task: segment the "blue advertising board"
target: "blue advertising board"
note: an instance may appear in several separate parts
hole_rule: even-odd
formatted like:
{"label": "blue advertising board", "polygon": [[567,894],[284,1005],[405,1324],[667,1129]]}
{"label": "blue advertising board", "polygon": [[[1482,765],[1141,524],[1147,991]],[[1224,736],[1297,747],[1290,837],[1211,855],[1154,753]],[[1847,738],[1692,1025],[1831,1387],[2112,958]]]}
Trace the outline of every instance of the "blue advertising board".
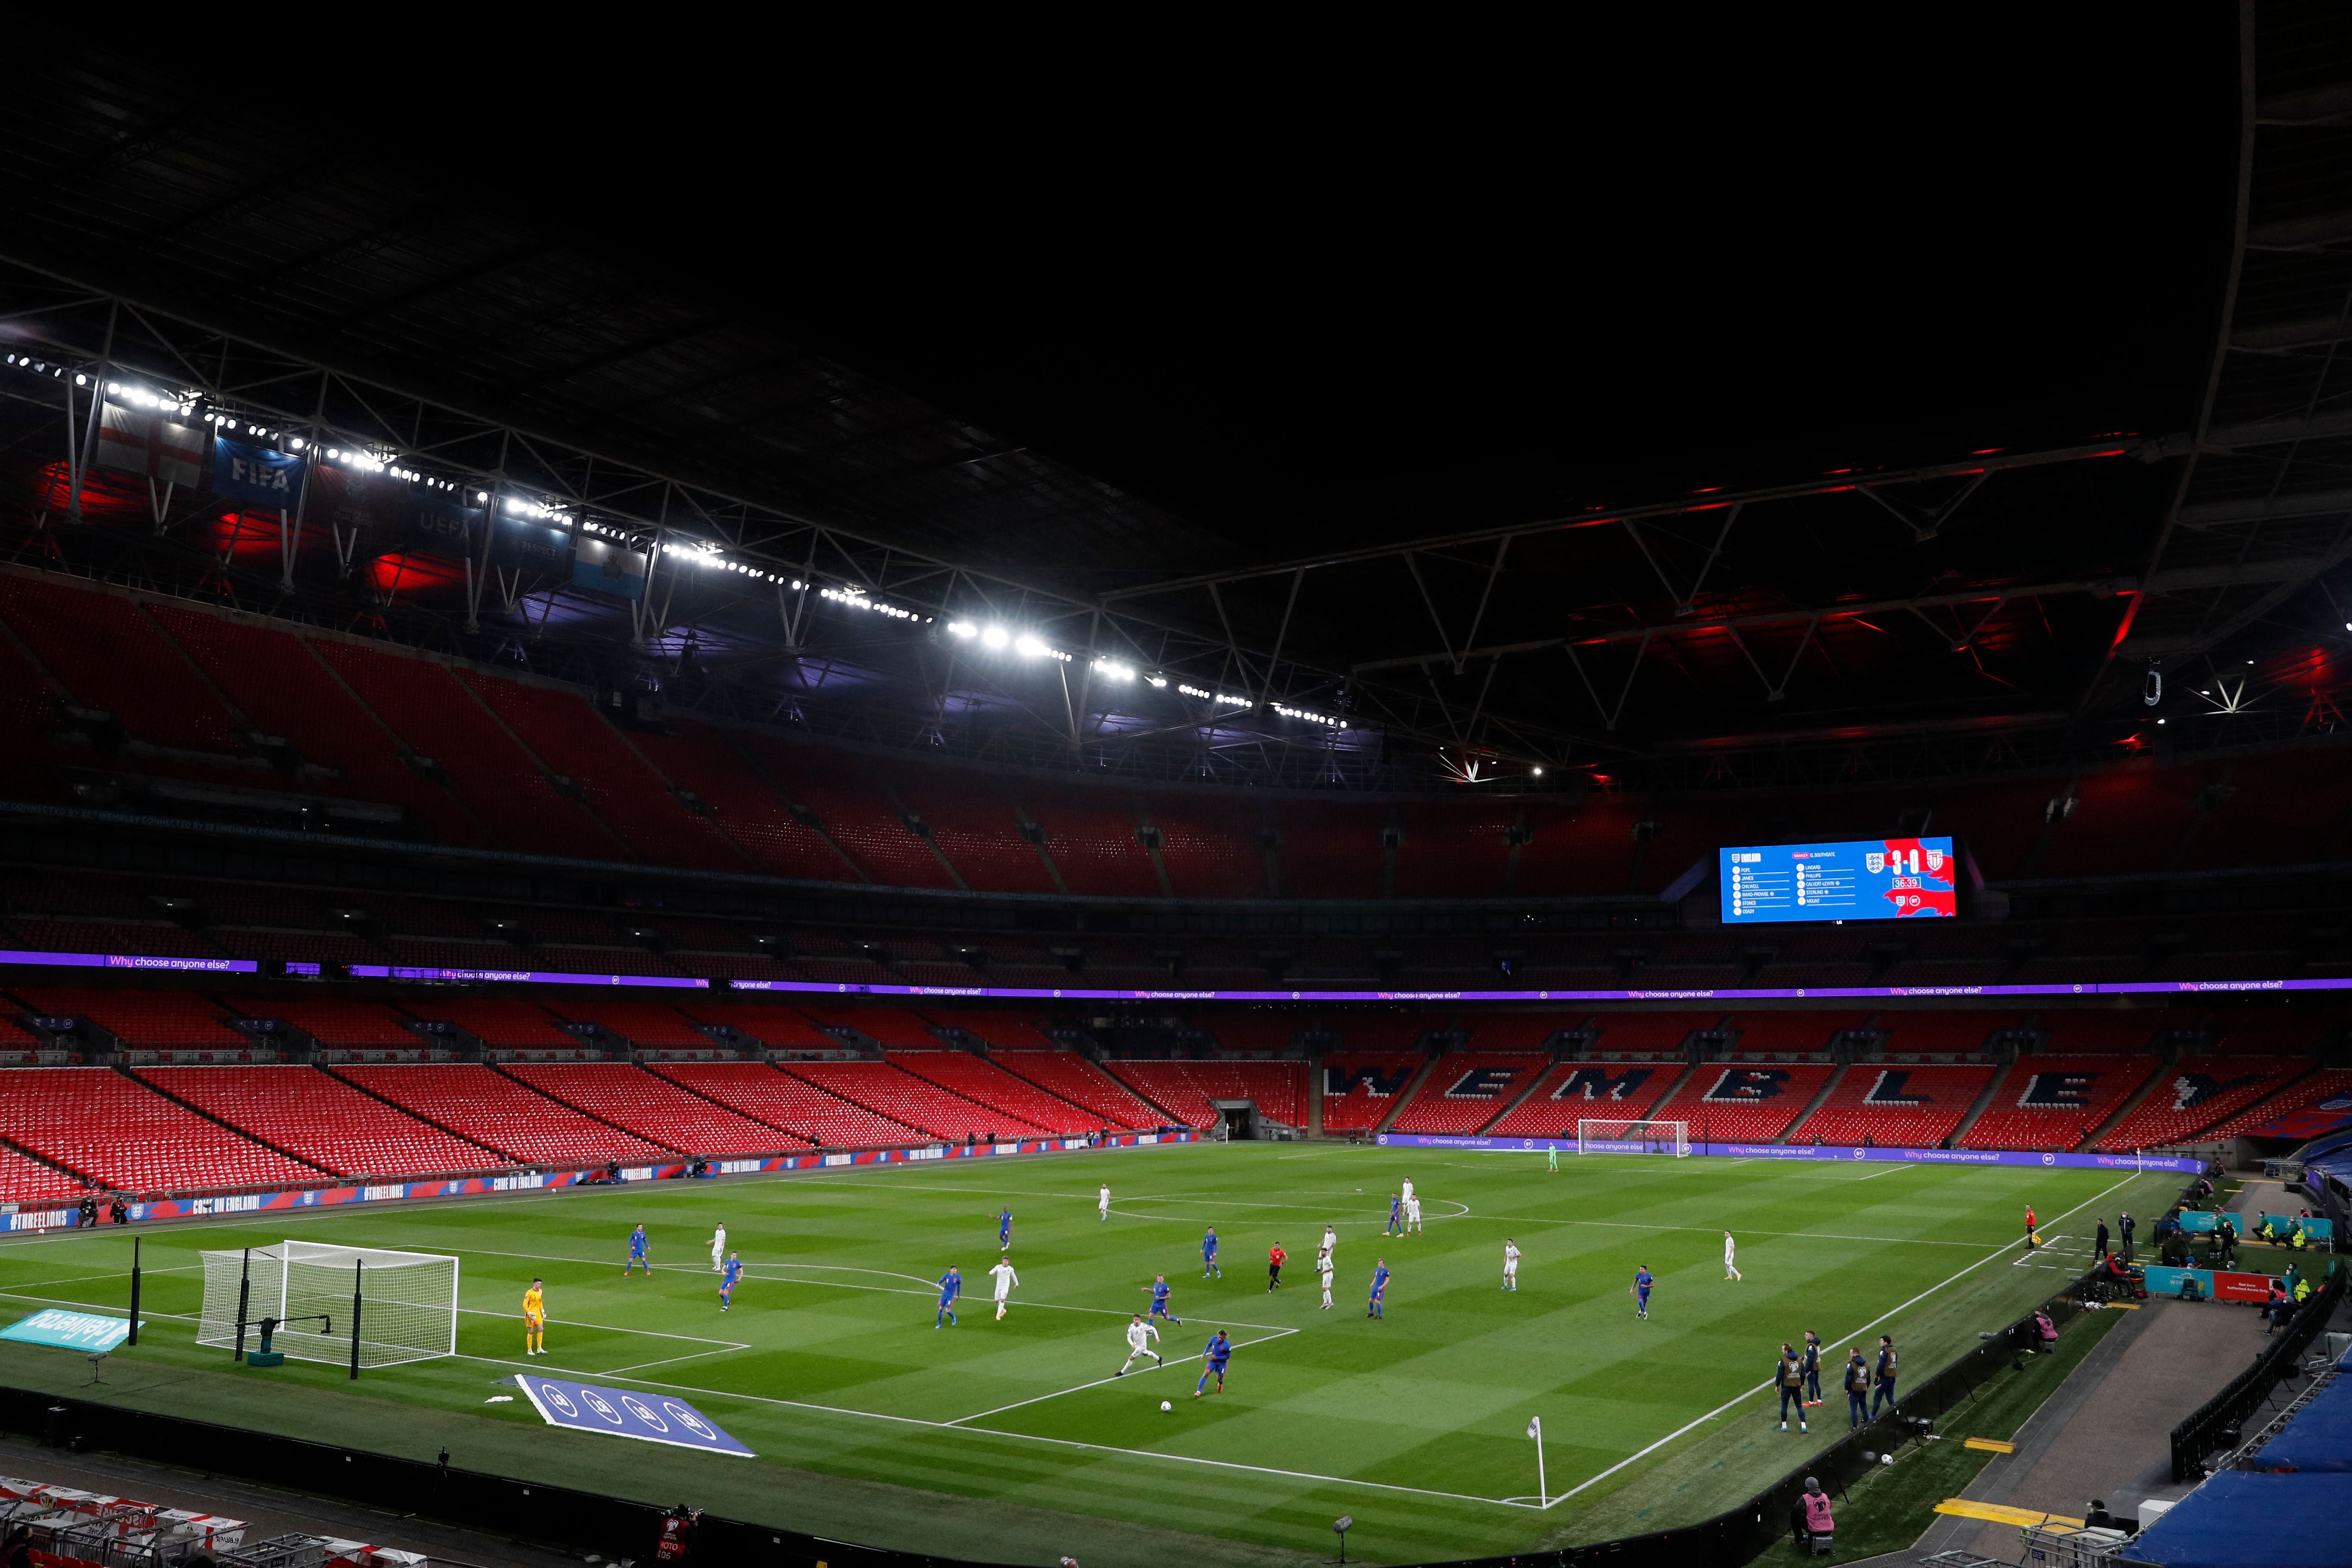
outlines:
{"label": "blue advertising board", "polygon": [[0,1339],[91,1352],[110,1352],[126,1341],[131,1324],[126,1319],[53,1309],[29,1315],[0,1331]]}
{"label": "blue advertising board", "polygon": [[1721,918],[1726,924],[1956,917],[1958,866],[1952,839],[1945,837],[1728,847],[1719,850]]}
{"label": "blue advertising board", "polygon": [[751,1451],[691,1406],[671,1395],[606,1388],[533,1374],[518,1374],[514,1381],[548,1424],[576,1430],[593,1431],[738,1457],[755,1457]]}

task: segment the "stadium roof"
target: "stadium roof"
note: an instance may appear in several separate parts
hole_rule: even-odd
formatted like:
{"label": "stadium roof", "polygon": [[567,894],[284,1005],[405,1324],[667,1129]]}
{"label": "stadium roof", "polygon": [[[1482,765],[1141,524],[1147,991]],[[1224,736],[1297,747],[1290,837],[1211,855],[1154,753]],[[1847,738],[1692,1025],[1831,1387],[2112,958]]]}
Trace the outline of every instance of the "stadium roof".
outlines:
{"label": "stadium roof", "polygon": [[[274,427],[310,430],[657,547],[653,594],[635,612],[548,578],[423,601],[452,639],[533,659],[633,641],[679,694],[912,744],[1304,782],[1391,779],[1406,753],[1514,786],[1585,768],[1661,780],[1963,768],[2270,738],[2334,722],[2352,495],[2336,471],[2352,447],[2334,361],[2352,284],[2348,29],[2322,5],[2249,7],[2242,39],[2173,37],[2011,142],[1977,124],[1938,139],[1899,125],[1892,168],[1980,156],[2006,183],[1939,192],[1933,223],[1881,244],[1910,195],[1769,214],[1714,187],[1731,247],[1657,259],[1623,236],[1602,260],[1568,258],[1549,225],[1481,226],[1445,201],[1405,211],[1495,249],[1465,261],[1424,234],[1324,301],[1303,299],[1288,249],[1206,286],[1203,246],[1171,239],[1161,267],[1024,269],[1023,226],[1075,247],[1118,204],[1040,214],[998,200],[985,221],[875,223],[902,263],[850,279],[875,247],[834,237],[869,219],[809,195],[753,224],[718,203],[769,199],[738,157],[698,173],[674,167],[761,110],[710,110],[638,149],[557,116],[533,134],[496,117],[453,126],[425,99],[384,136],[385,79],[343,72],[282,93],[223,93],[208,57],[165,60],[60,37],[0,109],[0,331],[71,365],[144,374]],[[175,526],[63,544],[80,568],[194,581],[214,562]],[[297,614],[395,614],[401,594],[287,573]],[[23,457],[53,449],[61,397],[17,381],[0,433]],[[1708,159],[1641,148],[1605,188],[1666,185]],[[1478,195],[1566,175],[1566,132]],[[1379,245],[1379,229],[1319,209],[1285,228]],[[1068,661],[991,649],[952,624],[1033,637]],[[1962,68],[2035,89],[1998,39]],[[793,258],[813,247],[843,253],[828,276]],[[2161,706],[2140,701],[2151,668],[2169,677]],[[1888,88],[1841,106],[1890,114]],[[1112,225],[1087,253],[1135,239]],[[1840,145],[1871,136],[1832,116]]]}

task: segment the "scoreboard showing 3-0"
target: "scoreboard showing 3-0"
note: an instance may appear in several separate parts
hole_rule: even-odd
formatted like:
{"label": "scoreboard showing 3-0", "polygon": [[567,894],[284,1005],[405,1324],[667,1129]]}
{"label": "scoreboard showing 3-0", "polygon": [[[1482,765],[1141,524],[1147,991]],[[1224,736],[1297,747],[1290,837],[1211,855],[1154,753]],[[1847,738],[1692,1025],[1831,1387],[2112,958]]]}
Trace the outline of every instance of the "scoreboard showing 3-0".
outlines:
{"label": "scoreboard showing 3-0", "polygon": [[1721,918],[1726,924],[1808,921],[1853,921],[1957,916],[1957,865],[1953,840],[1947,837],[1723,848],[1720,852]]}

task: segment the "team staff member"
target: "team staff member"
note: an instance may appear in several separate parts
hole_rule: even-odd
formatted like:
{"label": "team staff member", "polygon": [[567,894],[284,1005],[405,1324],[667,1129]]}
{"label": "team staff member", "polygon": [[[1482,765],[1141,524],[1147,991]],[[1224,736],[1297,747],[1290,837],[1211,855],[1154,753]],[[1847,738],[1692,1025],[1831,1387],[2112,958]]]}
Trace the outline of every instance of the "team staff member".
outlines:
{"label": "team staff member", "polygon": [[1852,1351],[1844,1373],[1844,1385],[1848,1395],[1851,1428],[1858,1429],[1867,1418],[1867,1405],[1870,1385],[1870,1371],[1864,1361],[1862,1347],[1856,1346]]}
{"label": "team staff member", "polygon": [[1800,1433],[1810,1431],[1805,1417],[1802,1360],[1791,1346],[1783,1342],[1773,1380],[1778,1389],[1780,1399],[1780,1431],[1788,1431],[1788,1415],[1791,1403],[1797,1406]]}
{"label": "team staff member", "polygon": [[543,1337],[546,1310],[543,1296],[543,1280],[535,1277],[523,1299],[523,1317],[526,1332],[526,1353],[530,1355],[544,1354]]}
{"label": "team staff member", "polygon": [[1806,1405],[1816,1407],[1822,1404],[1820,1383],[1822,1343],[1816,1331],[1806,1331],[1801,1356],[1806,1384]]}
{"label": "team staff member", "polygon": [[1876,1392],[1873,1398],[1871,1415],[1874,1419],[1883,1407],[1891,1409],[1897,1402],[1896,1384],[1898,1371],[1898,1358],[1890,1336],[1881,1335],[1879,1341],[1880,1349],[1874,1372]]}

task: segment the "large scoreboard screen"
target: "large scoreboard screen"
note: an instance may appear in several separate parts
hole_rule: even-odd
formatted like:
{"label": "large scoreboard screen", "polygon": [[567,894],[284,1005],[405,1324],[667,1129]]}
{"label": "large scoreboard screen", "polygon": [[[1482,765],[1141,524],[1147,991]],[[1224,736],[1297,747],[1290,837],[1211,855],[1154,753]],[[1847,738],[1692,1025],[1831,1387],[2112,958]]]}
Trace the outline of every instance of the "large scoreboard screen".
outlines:
{"label": "large scoreboard screen", "polygon": [[1945,837],[1722,848],[1720,854],[1721,918],[1726,924],[1819,921],[1855,921],[1957,916],[1957,866],[1952,838]]}

